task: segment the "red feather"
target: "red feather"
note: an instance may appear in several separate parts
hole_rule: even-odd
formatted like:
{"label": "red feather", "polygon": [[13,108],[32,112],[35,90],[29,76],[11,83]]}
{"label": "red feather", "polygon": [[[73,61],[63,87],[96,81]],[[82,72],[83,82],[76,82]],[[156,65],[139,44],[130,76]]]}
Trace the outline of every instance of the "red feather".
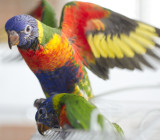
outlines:
{"label": "red feather", "polygon": [[44,7],[42,5],[42,1],[40,1],[37,7],[30,13],[28,14],[30,15],[41,21],[42,19],[42,14]]}
{"label": "red feather", "polygon": [[62,25],[62,32],[65,33],[66,36],[73,41],[75,45],[73,46],[75,51],[76,51],[77,49],[81,56],[86,57],[91,61],[93,59],[93,55],[92,54],[91,49],[87,41],[85,33],[85,30],[87,26],[87,22],[91,20],[92,19],[98,19],[107,18],[105,17],[109,16],[110,12],[103,8],[95,4],[89,3],[79,2],[75,2],[74,1],[75,5],[66,5],[64,9],[64,13]]}
{"label": "red feather", "polygon": [[59,124],[62,128],[65,124],[70,125],[71,125],[68,119],[67,120],[66,110],[66,106],[64,104],[61,109],[60,115],[59,118]]}

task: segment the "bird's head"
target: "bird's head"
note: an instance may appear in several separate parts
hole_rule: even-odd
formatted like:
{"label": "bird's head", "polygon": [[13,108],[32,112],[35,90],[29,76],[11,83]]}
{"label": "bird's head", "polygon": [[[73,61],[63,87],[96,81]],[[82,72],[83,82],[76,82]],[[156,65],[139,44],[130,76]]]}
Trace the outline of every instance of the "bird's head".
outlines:
{"label": "bird's head", "polygon": [[17,15],[8,20],[5,26],[5,29],[8,35],[8,40],[9,46],[10,48],[15,45],[16,45],[21,48],[26,49],[30,48],[33,43],[37,40],[39,35],[38,26],[38,21],[36,19],[29,15]]}
{"label": "bird's head", "polygon": [[35,119],[36,121],[38,130],[40,134],[44,135],[44,132],[52,128],[59,128],[59,124],[57,114],[56,114],[54,109],[53,107],[52,96],[46,99],[37,99],[34,104],[35,108],[36,106],[38,110],[36,113]]}

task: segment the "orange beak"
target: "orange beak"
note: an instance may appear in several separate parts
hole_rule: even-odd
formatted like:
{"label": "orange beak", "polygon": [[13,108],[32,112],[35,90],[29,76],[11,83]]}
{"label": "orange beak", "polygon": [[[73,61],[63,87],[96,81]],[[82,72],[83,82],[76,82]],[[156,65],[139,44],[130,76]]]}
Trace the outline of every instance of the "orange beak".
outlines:
{"label": "orange beak", "polygon": [[51,128],[43,124],[37,122],[37,126],[38,130],[41,135],[44,135],[44,132],[50,129],[51,129]]}

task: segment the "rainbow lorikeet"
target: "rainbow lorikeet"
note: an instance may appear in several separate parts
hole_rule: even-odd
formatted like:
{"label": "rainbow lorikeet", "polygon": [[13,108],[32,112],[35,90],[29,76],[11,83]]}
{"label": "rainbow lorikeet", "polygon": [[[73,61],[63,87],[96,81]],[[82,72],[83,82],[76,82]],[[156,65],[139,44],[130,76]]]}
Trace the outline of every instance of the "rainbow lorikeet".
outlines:
{"label": "rainbow lorikeet", "polygon": [[131,19],[95,4],[83,2],[70,2],[65,5],[63,9],[59,28],[52,28],[42,23],[29,15],[20,15],[10,18],[5,26],[6,31],[8,34],[8,40],[10,48],[14,45],[18,46],[19,51],[27,64],[39,80],[46,96],[48,97],[55,93],[72,93],[81,95],[87,98],[92,97],[92,93],[86,71],[84,65],[102,79],[107,79],[109,68],[117,67],[131,70],[136,69],[142,70],[140,63],[142,63],[149,67],[153,68],[151,64],[144,58],[144,54],[150,55],[155,58],[160,59],[157,55],[152,52],[152,48],[159,47],[157,43],[157,39],[160,35],[160,31],[159,29],[144,23]]}
{"label": "rainbow lorikeet", "polygon": [[[40,0],[36,7],[30,12],[26,14],[28,14],[39,20],[45,24],[51,27],[57,27],[57,23],[56,14],[54,10],[49,3],[45,0]],[[5,34],[5,29],[3,28],[1,28],[0,31],[1,32],[0,37],[0,42],[5,42],[7,39],[6,32]]]}
{"label": "rainbow lorikeet", "polygon": [[37,99],[35,102],[35,106],[36,106],[38,110],[35,117],[37,123],[38,131],[43,135],[45,131],[51,128],[54,128],[58,126],[57,124],[58,124],[63,128],[72,128],[88,130],[94,130],[100,131],[109,129],[113,129],[116,132],[120,133],[121,137],[123,134],[123,130],[117,124],[113,123],[113,124],[104,118],[102,114],[100,114],[96,107],[96,106],[85,100],[86,99],[77,95],[65,93],[59,93],[61,94],[57,94],[53,95],[46,99]]}
{"label": "rainbow lorikeet", "polygon": [[[37,6],[30,12],[28,14],[39,20],[45,24],[51,27],[57,27],[57,23],[56,14],[54,10],[49,3],[45,0],[40,0],[37,4]],[[0,33],[0,42],[6,42],[7,40],[7,35],[4,28],[1,28],[0,31],[1,35]],[[15,56],[9,58],[9,61],[22,60],[22,58],[20,54],[18,53],[17,52]],[[3,61],[4,59],[6,63],[6,57],[8,60],[8,56],[6,56],[2,58]]]}

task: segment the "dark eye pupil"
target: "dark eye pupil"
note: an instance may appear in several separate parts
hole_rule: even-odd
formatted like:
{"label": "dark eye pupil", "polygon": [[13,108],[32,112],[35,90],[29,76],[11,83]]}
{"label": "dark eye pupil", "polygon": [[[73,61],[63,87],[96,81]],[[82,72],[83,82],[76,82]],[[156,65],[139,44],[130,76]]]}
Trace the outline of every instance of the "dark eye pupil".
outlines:
{"label": "dark eye pupil", "polygon": [[30,30],[30,26],[27,26],[26,31],[29,32]]}
{"label": "dark eye pupil", "polygon": [[42,114],[43,112],[41,108],[39,111],[39,114]]}

